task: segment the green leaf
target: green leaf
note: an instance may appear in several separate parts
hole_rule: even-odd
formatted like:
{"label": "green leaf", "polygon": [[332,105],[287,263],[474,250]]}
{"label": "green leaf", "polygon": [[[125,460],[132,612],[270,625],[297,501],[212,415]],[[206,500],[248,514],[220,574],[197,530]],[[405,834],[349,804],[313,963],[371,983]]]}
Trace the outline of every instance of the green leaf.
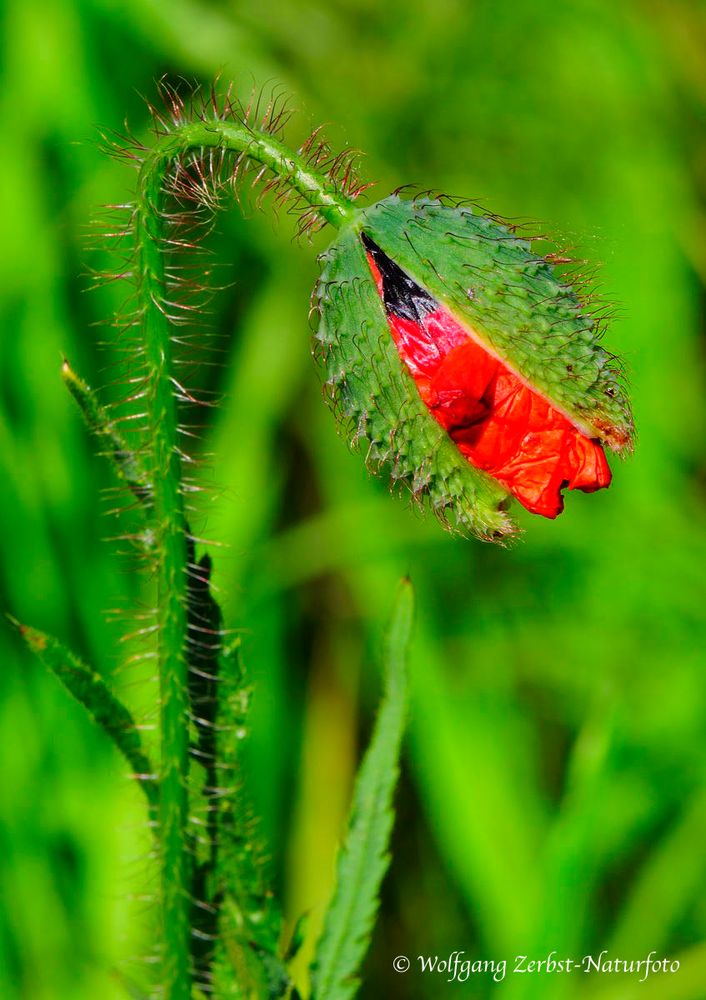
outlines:
{"label": "green leaf", "polygon": [[408,690],[407,655],[413,616],[413,591],[410,581],[404,580],[401,585],[387,635],[385,651],[385,693],[370,743],[357,776],[347,834],[338,862],[336,887],[326,915],[323,933],[319,941],[312,970],[312,997],[316,1000],[348,1000],[356,994],[359,983],[359,970],[368,947],[379,900],[380,887],[390,859],[388,848],[394,820],[393,796],[399,773],[399,754],[406,718]]}
{"label": "green leaf", "polygon": [[142,747],[142,741],[131,712],[113,695],[102,677],[82,661],[55,638],[10,618],[11,623],[16,627],[27,646],[55,675],[74,698],[84,706],[93,720],[101,726],[128,762],[144,793],[151,809],[155,809],[158,801],[158,788],[154,776],[155,772]]}
{"label": "green leaf", "polygon": [[101,404],[95,392],[71,368],[65,359],[62,366],[62,378],[80,409],[87,427],[98,442],[104,454],[109,457],[119,478],[125,483],[140,502],[149,505],[152,500],[152,488],[148,472],[140,456],[131,449],[118,429],[107,408]]}

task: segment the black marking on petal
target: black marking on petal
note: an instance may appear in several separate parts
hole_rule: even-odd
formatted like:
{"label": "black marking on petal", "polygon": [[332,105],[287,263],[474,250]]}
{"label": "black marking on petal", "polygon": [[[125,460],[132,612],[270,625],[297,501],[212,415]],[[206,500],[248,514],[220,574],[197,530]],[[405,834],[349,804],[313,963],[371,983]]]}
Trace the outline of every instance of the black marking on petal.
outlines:
{"label": "black marking on petal", "polygon": [[372,257],[381,275],[383,284],[383,301],[387,313],[420,324],[424,318],[438,309],[438,304],[431,295],[417,284],[363,232],[361,237],[366,250]]}

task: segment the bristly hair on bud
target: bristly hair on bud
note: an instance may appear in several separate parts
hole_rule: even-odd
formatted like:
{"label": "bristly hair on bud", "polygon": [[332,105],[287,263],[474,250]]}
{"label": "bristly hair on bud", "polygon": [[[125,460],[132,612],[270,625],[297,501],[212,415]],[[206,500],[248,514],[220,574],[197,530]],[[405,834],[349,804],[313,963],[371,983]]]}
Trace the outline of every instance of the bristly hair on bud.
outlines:
{"label": "bristly hair on bud", "polygon": [[601,326],[554,265],[560,260],[533,252],[532,242],[500,219],[480,213],[470,205],[432,196],[405,200],[395,194],[357,213],[322,257],[322,273],[313,298],[320,319],[316,339],[326,372],[326,384],[334,410],[353,427],[353,442],[367,440],[368,461],[375,469],[388,468],[393,482],[405,482],[415,498],[427,497],[433,509],[453,530],[499,541],[518,530],[506,511],[511,495],[532,512],[554,519],[563,509],[563,488],[592,492],[609,485],[611,478],[603,447],[620,454],[632,448],[633,424],[619,362],[600,345]]}

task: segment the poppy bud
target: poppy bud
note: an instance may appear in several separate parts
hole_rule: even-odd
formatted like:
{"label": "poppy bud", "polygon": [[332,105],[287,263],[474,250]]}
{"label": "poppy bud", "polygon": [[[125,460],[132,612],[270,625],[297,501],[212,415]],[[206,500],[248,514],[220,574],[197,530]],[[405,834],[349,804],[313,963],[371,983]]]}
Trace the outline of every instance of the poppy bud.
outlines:
{"label": "poppy bud", "polygon": [[332,404],[354,428],[354,441],[368,440],[368,464],[389,467],[393,480],[405,481],[415,496],[428,495],[433,509],[455,528],[487,538],[499,538],[516,530],[506,510],[510,494],[530,511],[552,518],[563,510],[562,488],[593,491],[609,485],[611,476],[602,446],[618,452],[631,448],[633,425],[616,360],[600,346],[597,326],[570,287],[562,281],[546,258],[533,254],[530,243],[494,219],[434,200],[405,201],[394,195],[358,213],[325,254],[316,299],[321,323],[316,336],[323,355]]}

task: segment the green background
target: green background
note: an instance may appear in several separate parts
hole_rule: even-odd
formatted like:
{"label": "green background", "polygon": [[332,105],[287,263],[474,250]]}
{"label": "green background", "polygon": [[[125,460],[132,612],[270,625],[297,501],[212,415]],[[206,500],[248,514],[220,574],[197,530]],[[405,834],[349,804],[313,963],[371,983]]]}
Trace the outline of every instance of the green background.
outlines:
{"label": "green background", "polygon": [[[453,538],[368,474],[335,431],[310,354],[309,299],[326,233],[298,245],[290,217],[230,212],[212,243],[226,289],[213,306],[221,364],[193,372],[194,384],[223,397],[220,408],[201,413],[198,533],[225,545],[212,551],[228,624],[240,631],[256,694],[250,751],[252,787],[289,919],[307,910],[314,936],[331,887],[333,863],[356,764],[377,701],[380,634],[401,574],[412,575],[419,607],[413,658],[414,696],[391,867],[361,996],[413,999],[450,995],[611,1000],[706,997],[706,684],[704,680],[704,284],[706,280],[706,6],[684,0],[516,0],[192,2],[188,0],[3,0],[1,192],[2,196],[0,497],[2,605],[19,618],[60,637],[110,678],[148,727],[154,719],[154,688],[139,639],[118,640],[141,626],[131,609],[149,609],[152,592],[124,551],[110,469],[97,456],[58,374],[62,355],[110,398],[126,395],[118,331],[97,324],[119,307],[124,292],[115,285],[84,295],[94,258],[85,244],[96,205],[129,201],[133,174],[98,150],[96,125],[147,133],[146,105],[162,75],[208,81],[219,73],[246,96],[253,84],[283,83],[299,113],[290,131],[300,141],[311,126],[329,121],[332,142],[364,149],[363,173],[380,183],[363,198],[382,197],[405,182],[480,199],[495,213],[537,220],[587,260],[615,313],[606,344],[626,358],[639,434],[635,458],[614,465],[614,486],[594,496],[570,495],[564,516],[552,523],[517,510],[526,535],[509,550]],[[82,1000],[123,995],[109,970],[120,968],[138,980],[150,946],[152,872],[142,802],[107,740],[7,629],[0,630],[0,996],[9,1000]],[[607,949],[612,958],[678,957],[680,973],[639,984],[630,976],[475,975],[464,986],[419,970],[416,956],[465,951],[465,958],[580,957]],[[406,976],[391,971],[399,953],[413,961]]]}

